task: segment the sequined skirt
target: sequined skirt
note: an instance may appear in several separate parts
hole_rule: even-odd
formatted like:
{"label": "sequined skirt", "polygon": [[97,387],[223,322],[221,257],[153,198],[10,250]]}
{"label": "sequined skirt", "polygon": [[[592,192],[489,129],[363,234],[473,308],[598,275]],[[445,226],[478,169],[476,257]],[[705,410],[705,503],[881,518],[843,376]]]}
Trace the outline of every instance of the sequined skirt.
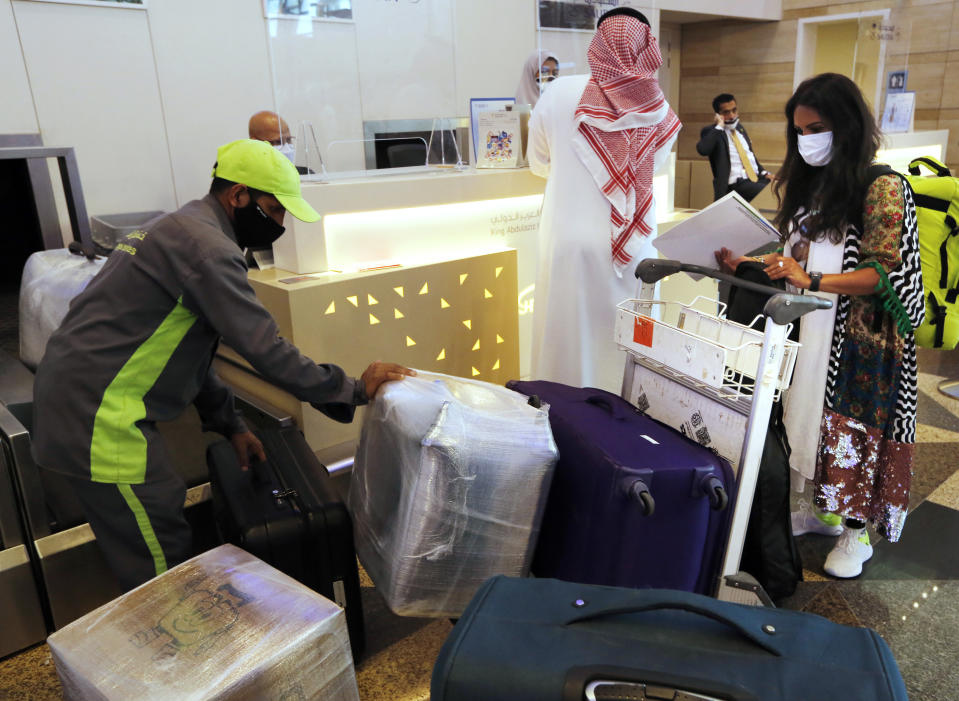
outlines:
{"label": "sequined skirt", "polygon": [[893,542],[899,540],[908,509],[914,444],[899,443],[884,437],[882,430],[871,427],[858,420],[826,409],[823,416],[822,435],[816,481],[816,503],[823,510],[856,519],[873,521],[880,535]]}

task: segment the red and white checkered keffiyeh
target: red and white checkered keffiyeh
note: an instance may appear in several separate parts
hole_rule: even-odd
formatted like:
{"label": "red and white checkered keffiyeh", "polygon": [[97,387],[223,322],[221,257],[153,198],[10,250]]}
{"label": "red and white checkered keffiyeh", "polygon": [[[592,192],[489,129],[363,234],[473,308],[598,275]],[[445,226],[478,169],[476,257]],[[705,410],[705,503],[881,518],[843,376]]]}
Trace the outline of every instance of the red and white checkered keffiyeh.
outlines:
{"label": "red and white checkered keffiyeh", "polygon": [[611,241],[613,266],[620,274],[632,260],[639,243],[633,236],[645,237],[652,232],[644,220],[652,204],[652,184],[655,154],[675,136],[682,125],[666,101],[656,77],[656,72],[663,62],[659,47],[648,25],[626,14],[605,19],[592,40],[588,53],[591,76],[580,100],[574,117],[578,130],[574,148],[611,204]]}

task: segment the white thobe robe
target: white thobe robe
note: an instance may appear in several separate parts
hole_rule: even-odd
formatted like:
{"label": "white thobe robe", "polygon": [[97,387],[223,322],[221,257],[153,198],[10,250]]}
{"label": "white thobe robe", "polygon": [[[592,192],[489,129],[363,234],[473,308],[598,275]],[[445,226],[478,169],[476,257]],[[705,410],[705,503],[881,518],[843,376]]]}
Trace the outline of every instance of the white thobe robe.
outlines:
{"label": "white thobe robe", "polygon": [[[638,284],[632,272],[643,257],[659,257],[652,244],[656,231],[655,202],[645,219],[651,230],[628,270],[620,278],[613,268],[611,243],[610,204],[573,148],[574,114],[588,79],[586,75],[563,77],[549,84],[531,116],[527,154],[532,172],[548,179],[539,228],[539,259],[534,295],[532,378],[555,381],[574,386],[592,386],[619,394],[626,358],[613,339],[617,303],[636,296]],[[675,140],[675,136],[654,155],[656,170],[665,162]]]}

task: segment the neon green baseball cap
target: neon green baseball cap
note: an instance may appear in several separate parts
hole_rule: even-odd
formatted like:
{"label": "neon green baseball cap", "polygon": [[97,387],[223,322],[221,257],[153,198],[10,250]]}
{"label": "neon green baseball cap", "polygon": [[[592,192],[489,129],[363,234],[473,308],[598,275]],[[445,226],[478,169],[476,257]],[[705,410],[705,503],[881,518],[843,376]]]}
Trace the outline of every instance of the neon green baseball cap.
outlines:
{"label": "neon green baseball cap", "polygon": [[289,159],[268,143],[250,139],[241,139],[226,144],[218,148],[217,159],[212,175],[271,194],[296,218],[305,222],[316,222],[322,217],[302,198],[299,173]]}

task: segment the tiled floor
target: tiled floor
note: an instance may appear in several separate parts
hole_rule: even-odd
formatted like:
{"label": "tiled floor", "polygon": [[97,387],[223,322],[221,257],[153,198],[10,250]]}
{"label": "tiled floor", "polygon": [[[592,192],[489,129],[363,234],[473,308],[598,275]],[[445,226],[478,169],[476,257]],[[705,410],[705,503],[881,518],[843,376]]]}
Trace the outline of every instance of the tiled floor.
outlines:
{"label": "tiled floor", "polygon": [[[959,402],[941,395],[935,387],[945,377],[959,377],[959,351],[951,353],[920,352],[921,371],[919,413],[920,425],[912,508],[901,542],[892,545],[875,539],[875,554],[858,580],[836,581],[823,574],[822,563],[833,539],[811,534],[798,539],[805,566],[805,580],[784,606],[815,613],[840,623],[873,627],[887,640],[897,659],[912,699],[924,701],[950,701],[959,698],[959,666],[955,662],[959,631],[959,558],[955,549],[959,539]],[[390,612],[369,581],[364,578],[362,591],[368,638],[367,654],[356,669],[360,693],[364,701],[410,701],[429,698],[429,675],[439,649],[452,628],[450,621],[399,618]],[[46,645],[41,645],[0,662],[0,700],[60,698],[60,686]]]}

